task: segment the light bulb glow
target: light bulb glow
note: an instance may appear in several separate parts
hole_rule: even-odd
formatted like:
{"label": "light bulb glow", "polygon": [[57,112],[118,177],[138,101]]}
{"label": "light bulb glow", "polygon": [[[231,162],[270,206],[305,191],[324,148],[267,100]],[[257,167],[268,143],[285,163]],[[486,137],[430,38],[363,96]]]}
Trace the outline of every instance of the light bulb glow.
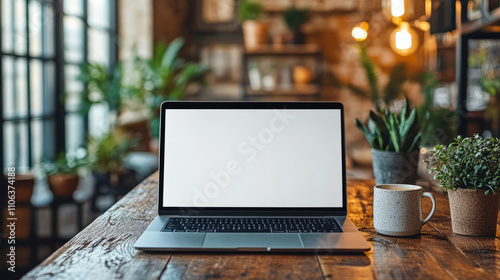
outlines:
{"label": "light bulb glow", "polygon": [[407,30],[404,29],[397,32],[396,31],[395,38],[395,45],[397,49],[402,50],[406,50],[411,48],[412,44],[412,40],[411,35]]}
{"label": "light bulb glow", "polygon": [[393,17],[400,17],[404,15],[405,11],[405,9],[404,0],[391,0],[391,13]]}
{"label": "light bulb glow", "polygon": [[390,45],[393,50],[398,54],[404,56],[410,55],[414,53],[418,48],[418,34],[410,26],[408,22],[402,22],[400,26],[399,26],[391,33],[390,38]]}
{"label": "light bulb glow", "polygon": [[360,27],[357,26],[352,29],[352,33],[351,33],[354,39],[358,41],[364,41],[367,37],[367,31],[364,29]]}

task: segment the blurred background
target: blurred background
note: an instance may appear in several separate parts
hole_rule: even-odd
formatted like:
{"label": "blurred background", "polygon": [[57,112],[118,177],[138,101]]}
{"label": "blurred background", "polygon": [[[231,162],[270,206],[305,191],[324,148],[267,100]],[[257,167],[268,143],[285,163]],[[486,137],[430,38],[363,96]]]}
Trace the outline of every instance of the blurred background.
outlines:
{"label": "blurred background", "polygon": [[[422,121],[421,158],[436,144],[447,143],[458,135],[500,136],[498,91],[500,87],[500,1],[448,0],[263,0],[259,1],[217,0],[0,0],[0,17],[1,102],[0,111],[0,167],[6,175],[8,168],[16,168],[17,268],[27,271],[53,252],[144,179],[157,170],[159,104],[165,100],[338,101],[345,105],[348,176],[372,179],[370,145],[355,124],[354,119],[367,120],[370,111],[380,104],[395,110],[402,107],[406,95]],[[6,196],[2,194],[3,216],[2,247],[5,243]],[[424,166],[419,179],[432,183]],[[6,254],[1,253],[3,267]]]}

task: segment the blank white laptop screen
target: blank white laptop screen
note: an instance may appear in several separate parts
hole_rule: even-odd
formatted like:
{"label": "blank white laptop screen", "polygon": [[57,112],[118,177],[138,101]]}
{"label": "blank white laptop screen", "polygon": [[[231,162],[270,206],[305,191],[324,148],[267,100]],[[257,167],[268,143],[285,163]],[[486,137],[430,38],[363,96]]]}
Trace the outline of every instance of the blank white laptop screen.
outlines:
{"label": "blank white laptop screen", "polygon": [[172,109],[165,112],[165,126],[163,207],[242,207],[315,208],[342,207],[342,162],[341,109],[290,109],[286,110],[266,109]]}

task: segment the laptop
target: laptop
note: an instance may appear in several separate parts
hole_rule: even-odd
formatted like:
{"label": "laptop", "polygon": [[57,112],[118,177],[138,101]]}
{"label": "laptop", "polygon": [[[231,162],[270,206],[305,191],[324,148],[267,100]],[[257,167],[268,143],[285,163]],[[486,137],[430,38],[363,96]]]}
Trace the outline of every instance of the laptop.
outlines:
{"label": "laptop", "polygon": [[370,245],[346,216],[347,212],[344,116],[342,104],[333,102],[190,102],[168,101],[161,104],[159,169],[158,215],[134,244],[135,248],[147,251],[201,251],[326,252],[362,252],[370,249]]}

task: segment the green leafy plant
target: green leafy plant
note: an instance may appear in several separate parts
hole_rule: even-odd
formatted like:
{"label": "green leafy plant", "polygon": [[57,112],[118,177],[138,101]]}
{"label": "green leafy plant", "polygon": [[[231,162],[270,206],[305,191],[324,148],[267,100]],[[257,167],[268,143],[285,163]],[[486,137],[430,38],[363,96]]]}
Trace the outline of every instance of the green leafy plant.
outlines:
{"label": "green leafy plant", "polygon": [[412,110],[407,99],[405,99],[405,103],[400,113],[392,112],[390,110],[383,108],[384,109],[379,108],[375,111],[370,111],[370,114],[367,126],[363,124],[357,119],[355,121],[357,127],[361,130],[372,147],[377,150],[409,153],[419,149],[421,137],[420,126],[417,113],[415,109]]}
{"label": "green leafy plant", "polygon": [[245,0],[244,0],[239,4],[238,9],[238,18],[240,22],[242,22],[246,20],[258,20],[261,16],[263,12],[263,7],[261,3],[255,1]]}
{"label": "green leafy plant", "polygon": [[80,75],[76,78],[84,84],[84,90],[79,94],[80,100],[80,108],[83,114],[88,114],[91,106],[95,104],[107,104],[109,109],[119,111],[121,107],[122,97],[121,93],[123,89],[121,82],[123,74],[122,68],[120,63],[114,70],[107,69],[104,65],[92,63],[85,63],[80,66]]}
{"label": "green leafy plant", "polygon": [[364,89],[349,83],[342,83],[330,72],[330,80],[334,86],[348,89],[355,95],[361,98],[369,100],[374,104],[376,108],[380,109],[381,105],[385,105],[386,107],[394,101],[404,95],[403,86],[407,80],[406,71],[406,64],[401,63],[394,66],[391,71],[389,81],[383,90],[379,88],[379,80],[375,70],[375,64],[368,55],[366,46],[363,44],[358,44],[360,51],[360,61],[369,84],[369,90]]}
{"label": "green leafy plant", "polygon": [[80,168],[84,167],[88,164],[87,157],[87,153],[86,149],[82,148],[78,148],[75,152],[69,153],[60,153],[54,161],[48,160],[43,160],[40,165],[42,171],[48,176],[59,174],[68,174],[77,175]]}
{"label": "green leafy plant", "polygon": [[286,24],[290,29],[294,30],[298,29],[310,19],[310,13],[309,9],[304,9],[298,8],[295,6],[291,6],[284,12],[283,17],[284,20]]}
{"label": "green leafy plant", "polygon": [[138,82],[128,87],[126,91],[127,101],[123,101],[131,109],[138,104],[146,106],[149,110],[151,123],[151,131],[154,137],[158,137],[159,125],[159,109],[162,102],[168,100],[178,100],[182,98],[188,85],[194,82],[201,82],[207,69],[206,67],[194,62],[186,62],[179,58],[178,54],[181,48],[184,44],[184,38],[177,38],[168,45],[160,44],[156,47],[155,54],[152,59],[135,58],[135,67],[139,72],[139,76]]}
{"label": "green leafy plant", "polygon": [[500,140],[496,138],[485,139],[478,135],[472,137],[466,137],[458,136],[455,141],[446,146],[438,145],[430,152],[431,156],[426,161],[429,173],[436,172],[435,179],[439,179],[441,188],[448,190],[466,189],[485,190],[485,194],[492,193],[500,189]]}
{"label": "green leafy plant", "polygon": [[492,96],[496,96],[497,94],[500,90],[500,78],[496,76],[491,76],[486,75],[482,76],[479,82],[482,90],[488,93]]}
{"label": "green leafy plant", "polygon": [[98,137],[90,137],[88,142],[89,164],[91,170],[102,173],[122,172],[124,168],[124,161],[130,149],[134,147],[137,142],[134,138],[129,136],[121,130],[117,129],[114,129]]}

